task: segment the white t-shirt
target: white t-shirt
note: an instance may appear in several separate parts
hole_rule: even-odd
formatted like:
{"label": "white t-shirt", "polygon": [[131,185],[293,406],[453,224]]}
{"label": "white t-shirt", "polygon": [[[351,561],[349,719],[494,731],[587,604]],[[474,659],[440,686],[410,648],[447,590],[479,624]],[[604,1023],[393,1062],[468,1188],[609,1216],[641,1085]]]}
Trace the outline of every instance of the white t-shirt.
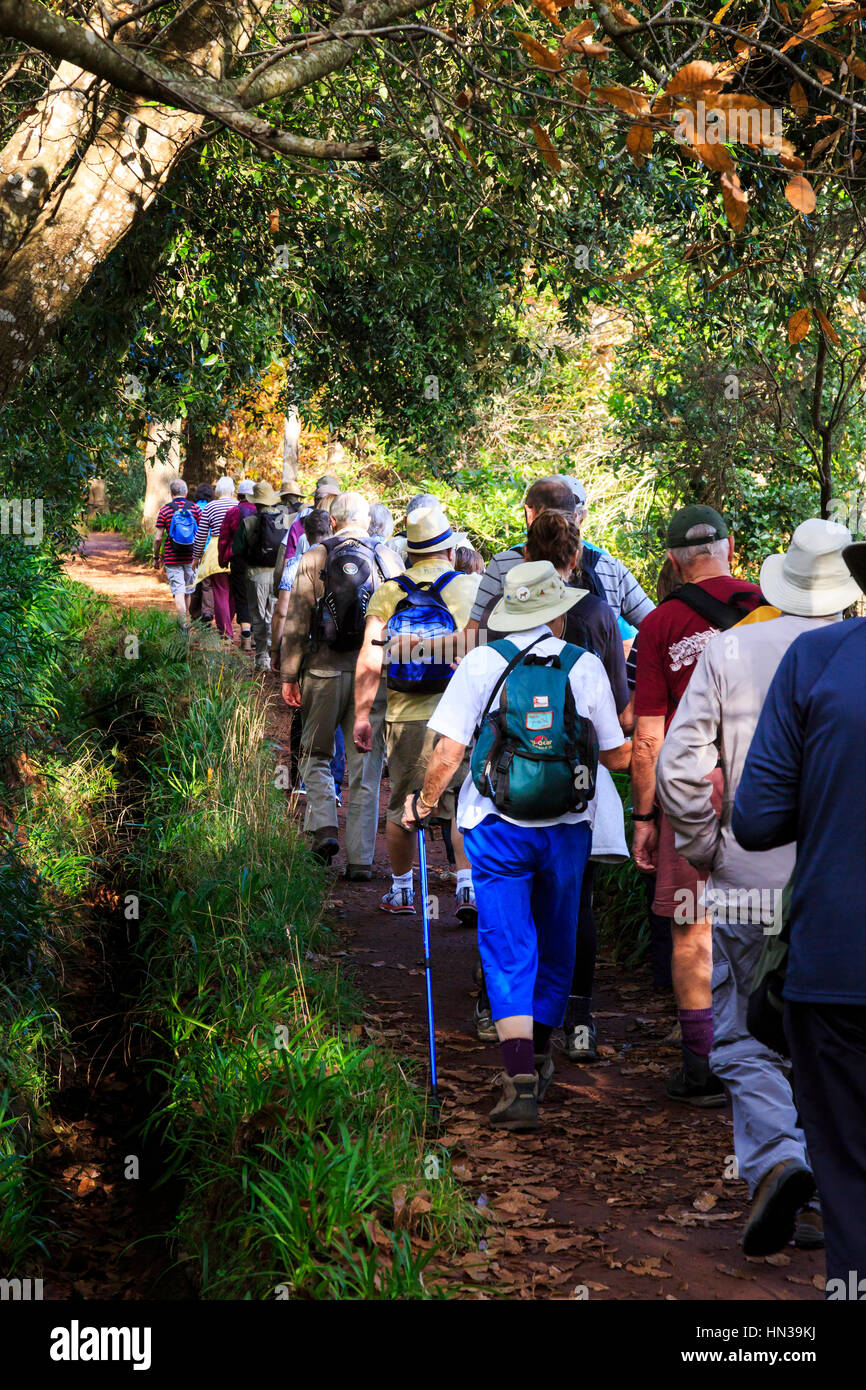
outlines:
{"label": "white t-shirt", "polygon": [[[430,730],[470,747],[494,685],[508,663],[503,656],[487,644],[473,649],[460,662],[428,724]],[[608,678],[601,662],[594,654],[586,653],[573,666],[569,677],[578,713],[593,722],[601,751],[619,747],[624,740]],[[461,830],[472,829],[491,813],[515,824],[540,827],[563,823],[594,822],[596,807],[595,797],[584,812],[570,812],[552,819],[526,822],[502,815],[491,800],[477,791],[470,773],[462,786],[458,802],[457,823]],[[542,635],[547,634],[532,650],[541,654],[558,654],[565,645],[544,625],[519,633],[502,635],[522,650]]]}

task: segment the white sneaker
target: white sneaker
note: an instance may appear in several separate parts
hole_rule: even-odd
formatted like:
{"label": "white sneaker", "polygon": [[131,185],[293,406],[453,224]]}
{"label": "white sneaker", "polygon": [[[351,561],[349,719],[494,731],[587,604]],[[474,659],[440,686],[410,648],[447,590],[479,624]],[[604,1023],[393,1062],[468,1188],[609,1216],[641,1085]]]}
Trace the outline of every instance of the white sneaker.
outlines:
{"label": "white sneaker", "polygon": [[396,889],[392,888],[381,898],[380,907],[382,911],[393,914],[415,914],[414,899],[414,892],[410,889]]}
{"label": "white sneaker", "polygon": [[473,929],[477,927],[478,913],[474,889],[471,885],[457,889],[455,912],[461,926]]}

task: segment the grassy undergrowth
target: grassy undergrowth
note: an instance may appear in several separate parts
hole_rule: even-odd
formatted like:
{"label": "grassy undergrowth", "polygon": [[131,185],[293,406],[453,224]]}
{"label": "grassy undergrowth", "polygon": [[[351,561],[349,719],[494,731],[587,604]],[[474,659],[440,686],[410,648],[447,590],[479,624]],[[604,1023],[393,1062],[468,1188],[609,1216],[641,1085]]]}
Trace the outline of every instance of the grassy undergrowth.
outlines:
{"label": "grassy undergrowth", "polygon": [[[145,906],[140,947],[147,978],[141,1026],[163,1041],[156,1067],[162,1096],[150,1122],[160,1131],[174,1171],[189,1177],[178,1225],[180,1256],[198,1262],[203,1297],[403,1298],[436,1296],[435,1282],[424,1275],[436,1247],[463,1244],[469,1234],[469,1210],[447,1171],[445,1152],[423,1139],[424,1100],[391,1053],[363,1044],[358,1002],[329,952],[334,943],[320,916],[325,879],[287,816],[285,797],[274,786],[273,756],[264,739],[264,714],[254,703],[249,683],[227,668],[213,669],[194,659],[190,697],[166,710],[148,773],[138,877]],[[405,1223],[395,1229],[395,1206]]]}
{"label": "grassy undergrowth", "polygon": [[102,605],[87,591],[56,579],[38,613],[46,656],[31,679],[38,684],[37,715],[20,731],[22,747],[6,758],[0,802],[0,1263],[5,1274],[28,1266],[45,1252],[50,1232],[40,1209],[42,1186],[32,1156],[51,1135],[44,1110],[69,1052],[69,1041],[61,1013],[65,974],[82,942],[77,909],[95,879],[106,828],[101,811],[116,789],[116,750],[101,732],[98,748],[88,742],[82,710],[84,671],[75,655],[87,632],[109,622]]}

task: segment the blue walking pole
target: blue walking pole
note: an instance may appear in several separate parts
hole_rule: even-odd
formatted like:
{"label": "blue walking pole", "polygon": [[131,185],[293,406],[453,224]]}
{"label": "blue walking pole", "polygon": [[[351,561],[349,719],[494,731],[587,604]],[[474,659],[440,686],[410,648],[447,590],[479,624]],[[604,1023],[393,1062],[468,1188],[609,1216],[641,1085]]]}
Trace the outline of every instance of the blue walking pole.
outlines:
{"label": "blue walking pole", "polygon": [[433,1005],[430,948],[429,904],[425,837],[423,827],[419,826],[418,833],[419,866],[422,903],[422,923],[427,1009],[430,1074],[433,1114],[438,1117],[439,1105],[437,1081],[435,1031]]}

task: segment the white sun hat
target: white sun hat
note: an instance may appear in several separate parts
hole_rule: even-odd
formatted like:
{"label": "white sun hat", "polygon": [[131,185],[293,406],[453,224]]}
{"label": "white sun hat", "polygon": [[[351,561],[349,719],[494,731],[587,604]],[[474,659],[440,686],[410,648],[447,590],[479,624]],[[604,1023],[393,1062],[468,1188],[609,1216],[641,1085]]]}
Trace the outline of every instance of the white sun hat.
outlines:
{"label": "white sun hat", "polygon": [[549,623],[572,608],[589,591],[566,586],[550,561],[534,561],[513,566],[505,576],[503,597],[499,600],[488,617],[487,626],[493,631],[518,632]]}
{"label": "white sun hat", "polygon": [[852,578],[841,552],[851,544],[851,535],[847,527],[837,522],[811,517],[797,527],[786,552],[769,556],[763,562],[760,578],[760,587],[767,601],[787,614],[806,617],[821,617],[840,612],[858,599],[861,592],[856,580]]}

